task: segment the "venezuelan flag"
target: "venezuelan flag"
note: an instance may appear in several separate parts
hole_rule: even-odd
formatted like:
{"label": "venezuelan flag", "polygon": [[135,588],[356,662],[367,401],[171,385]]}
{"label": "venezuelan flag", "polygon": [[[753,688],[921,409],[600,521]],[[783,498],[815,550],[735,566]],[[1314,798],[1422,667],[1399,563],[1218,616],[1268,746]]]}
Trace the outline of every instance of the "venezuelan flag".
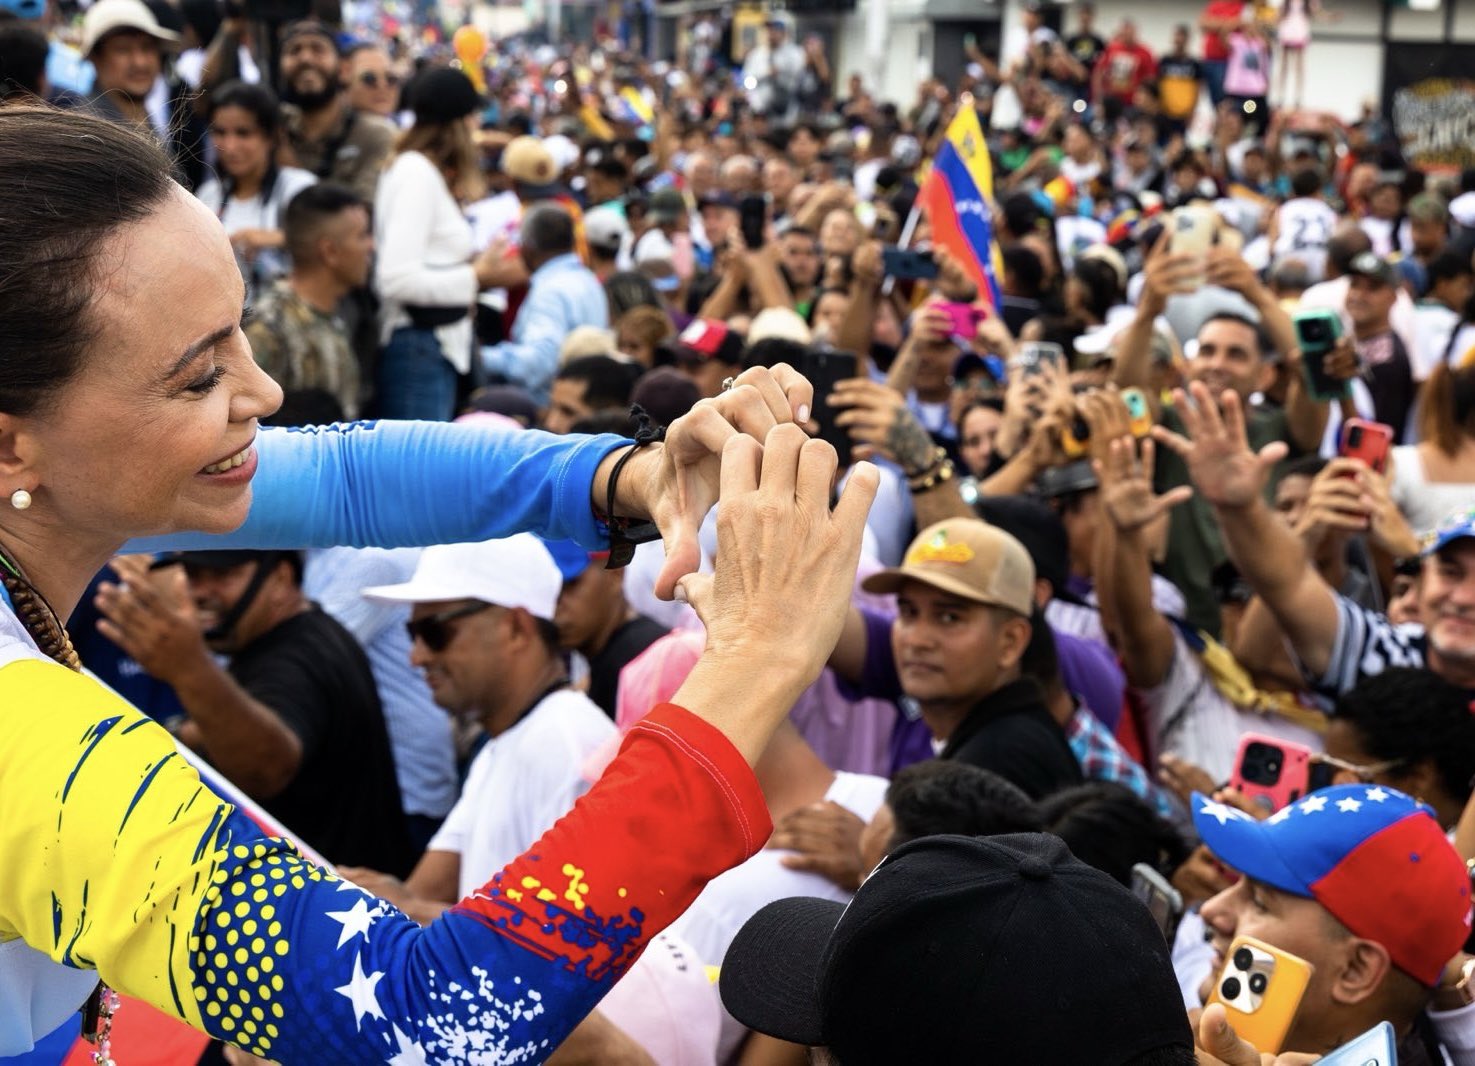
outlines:
{"label": "venezuelan flag", "polygon": [[996,309],[1002,303],[996,276],[1003,271],[1001,257],[993,236],[990,204],[993,196],[993,178],[989,150],[972,99],[965,97],[947,131],[934,163],[919,192],[919,201],[931,224],[934,246],[945,248],[959,260]]}
{"label": "venezuelan flag", "polygon": [[624,107],[624,120],[636,125],[648,126],[654,122],[654,112],[642,93],[630,85],[620,89],[619,98]]}

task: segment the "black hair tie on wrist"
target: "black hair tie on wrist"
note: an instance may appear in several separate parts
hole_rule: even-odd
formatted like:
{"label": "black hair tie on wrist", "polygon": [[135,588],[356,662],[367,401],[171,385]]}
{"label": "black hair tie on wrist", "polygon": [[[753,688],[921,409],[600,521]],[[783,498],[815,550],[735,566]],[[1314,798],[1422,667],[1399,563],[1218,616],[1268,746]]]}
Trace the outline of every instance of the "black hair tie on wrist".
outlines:
{"label": "black hair tie on wrist", "polygon": [[604,518],[610,533],[610,550],[605,569],[617,569],[625,567],[632,561],[636,545],[660,539],[660,533],[654,522],[615,517],[615,506],[617,482],[625,464],[642,447],[665,440],[666,427],[655,425],[646,411],[638,405],[632,405],[630,413],[637,425],[633,444],[617,460],[610,474],[607,486],[607,504]]}

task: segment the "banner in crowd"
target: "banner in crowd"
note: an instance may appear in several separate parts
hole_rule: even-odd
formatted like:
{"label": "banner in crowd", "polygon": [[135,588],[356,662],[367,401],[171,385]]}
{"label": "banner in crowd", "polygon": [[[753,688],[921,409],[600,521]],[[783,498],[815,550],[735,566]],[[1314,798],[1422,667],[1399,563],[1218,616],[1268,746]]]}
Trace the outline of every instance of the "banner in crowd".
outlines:
{"label": "banner in crowd", "polygon": [[985,298],[996,308],[1002,304],[997,278],[1002,269],[992,227],[993,176],[989,151],[977,112],[967,98],[947,128],[945,139],[920,190],[918,201],[931,223],[933,246],[945,249],[962,264]]}
{"label": "banner in crowd", "polygon": [[1475,69],[1475,45],[1427,45],[1401,43],[1385,48],[1384,113],[1390,116],[1404,155],[1411,165],[1424,172],[1456,171],[1475,166],[1475,79],[1470,76]]}

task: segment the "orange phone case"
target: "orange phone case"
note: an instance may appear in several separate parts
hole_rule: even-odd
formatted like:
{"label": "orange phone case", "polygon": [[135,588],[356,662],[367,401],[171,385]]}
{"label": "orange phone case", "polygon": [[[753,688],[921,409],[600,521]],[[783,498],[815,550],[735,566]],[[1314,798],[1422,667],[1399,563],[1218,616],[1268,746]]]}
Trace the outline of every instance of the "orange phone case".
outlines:
{"label": "orange phone case", "polygon": [[1154,423],[1153,414],[1148,400],[1144,392],[1137,388],[1129,388],[1121,392],[1121,398],[1128,410],[1130,419],[1129,428],[1133,437],[1139,439],[1149,436]]}
{"label": "orange phone case", "polygon": [[1225,1007],[1229,1024],[1238,1036],[1263,1053],[1278,1054],[1290,1029],[1312,974],[1312,966],[1304,960],[1248,936],[1239,936],[1232,942],[1223,969],[1216,979],[1209,1003],[1217,1002]]}

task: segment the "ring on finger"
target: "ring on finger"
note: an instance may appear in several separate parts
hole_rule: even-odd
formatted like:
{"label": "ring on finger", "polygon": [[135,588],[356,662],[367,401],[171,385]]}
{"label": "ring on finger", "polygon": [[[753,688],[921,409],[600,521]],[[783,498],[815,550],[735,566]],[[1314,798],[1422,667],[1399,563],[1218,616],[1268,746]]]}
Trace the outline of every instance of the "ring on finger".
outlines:
{"label": "ring on finger", "polygon": [[722,381],[721,391],[724,393],[731,390],[734,386],[736,382],[735,377],[729,376]]}

